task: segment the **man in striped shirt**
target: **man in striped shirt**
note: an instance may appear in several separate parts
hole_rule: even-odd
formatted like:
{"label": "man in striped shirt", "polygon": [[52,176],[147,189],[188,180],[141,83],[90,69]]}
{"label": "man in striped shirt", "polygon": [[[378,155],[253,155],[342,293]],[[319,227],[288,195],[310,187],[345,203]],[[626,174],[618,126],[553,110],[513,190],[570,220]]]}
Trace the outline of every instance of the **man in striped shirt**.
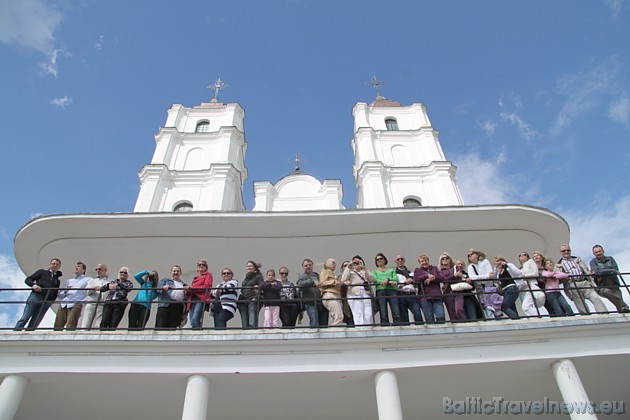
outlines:
{"label": "man in striped shirt", "polygon": [[588,276],[590,272],[583,261],[578,257],[571,256],[571,249],[568,244],[562,244],[560,247],[561,258],[558,262],[558,267],[571,277],[563,281],[564,289],[566,294],[574,303],[578,310],[582,315],[591,313],[585,301],[588,300],[592,303],[597,313],[607,313],[608,309],[595,291],[595,284],[592,278]]}

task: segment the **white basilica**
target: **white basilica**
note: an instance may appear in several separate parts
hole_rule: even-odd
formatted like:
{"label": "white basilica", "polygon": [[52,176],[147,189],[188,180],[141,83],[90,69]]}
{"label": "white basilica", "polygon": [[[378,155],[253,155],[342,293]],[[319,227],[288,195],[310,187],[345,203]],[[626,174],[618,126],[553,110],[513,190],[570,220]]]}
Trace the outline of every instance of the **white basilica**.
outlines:
{"label": "white basilica", "polygon": [[[452,402],[506,401],[520,402],[608,400],[621,402],[626,396],[630,351],[629,316],[616,313],[603,315],[363,328],[309,328],[240,330],[237,317],[228,323],[229,330],[214,331],[212,317],[204,315],[203,330],[127,331],[125,319],[117,331],[53,331],[42,328],[27,332],[0,331],[0,420],[67,419],[201,420],[238,418],[319,420],[329,418],[376,420],[453,419]],[[406,255],[410,269],[420,252],[431,256],[433,264],[444,249],[462,259],[470,247],[514,259],[521,250],[537,250],[554,257],[561,243],[569,242],[569,226],[561,216],[543,208],[517,204],[465,206],[455,181],[455,166],[447,160],[423,104],[404,106],[380,95],[370,104],[359,102],[353,107],[354,129],[352,135],[357,202],[355,209],[342,208],[342,187],[338,181],[320,181],[298,170],[274,183],[254,182],[255,204],[252,212],[244,209],[242,190],[247,177],[244,111],[238,104],[218,101],[218,81],[213,101],[190,107],[174,104],[156,136],[154,157],[140,172],[141,189],[133,212],[42,215],[28,222],[15,234],[15,256],[23,272],[29,273],[46,266],[52,257],[61,258],[67,272],[76,260],[90,267],[106,262],[112,272],[123,265],[134,272],[152,268],[167,277],[173,264],[182,266],[184,280],[193,279],[198,258],[206,258],[217,285],[222,267],[231,267],[237,279],[243,279],[247,259],[262,262],[265,269],[288,266],[291,281],[296,281],[304,257],[320,263],[331,257],[341,261],[359,253],[373,269],[372,258],[378,252]],[[546,418],[565,419],[566,413],[544,413]],[[598,417],[571,414],[571,419]],[[154,326],[155,307],[147,327]]]}
{"label": "white basilica", "polygon": [[[189,108],[178,104],[170,108],[165,124],[155,136],[156,146],[151,163],[143,167],[140,173],[141,187],[134,212],[192,211],[244,211],[242,189],[247,176],[245,157],[247,146],[244,129],[244,110],[236,103],[223,104],[215,97],[212,101]],[[438,137],[438,133],[431,124],[424,105],[417,103],[405,106],[379,95],[371,104],[359,102],[353,107],[354,133],[352,144],[354,155],[353,173],[357,188],[357,209],[464,205],[455,181],[456,168],[444,155]],[[339,180],[325,180],[321,182],[299,170],[279,180],[275,185],[268,181],[254,182],[255,202],[254,211],[340,210],[344,208],[342,203],[343,191]]]}

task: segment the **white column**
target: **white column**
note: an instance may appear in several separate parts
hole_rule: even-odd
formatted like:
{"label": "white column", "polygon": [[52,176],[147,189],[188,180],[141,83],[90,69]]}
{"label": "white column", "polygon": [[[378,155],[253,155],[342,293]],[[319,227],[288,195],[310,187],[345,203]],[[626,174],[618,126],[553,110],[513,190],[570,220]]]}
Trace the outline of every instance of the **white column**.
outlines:
{"label": "white column", "polygon": [[206,377],[199,375],[193,375],[188,379],[182,416],[182,420],[206,420],[209,394],[209,381]]}
{"label": "white column", "polygon": [[5,377],[0,385],[0,420],[12,420],[14,417],[19,407],[20,403],[28,382],[27,378],[15,375],[10,375]]}
{"label": "white column", "polygon": [[[568,359],[564,359],[556,362],[552,365],[554,375],[563,398],[564,402],[571,404],[578,402],[586,402],[590,401],[583,386],[578,373],[572,361]],[[571,420],[593,419],[597,419],[596,414],[582,413],[570,413]]]}
{"label": "white column", "polygon": [[403,419],[397,380],[395,373],[391,371],[380,371],[375,376],[375,388],[379,420],[401,420]]}

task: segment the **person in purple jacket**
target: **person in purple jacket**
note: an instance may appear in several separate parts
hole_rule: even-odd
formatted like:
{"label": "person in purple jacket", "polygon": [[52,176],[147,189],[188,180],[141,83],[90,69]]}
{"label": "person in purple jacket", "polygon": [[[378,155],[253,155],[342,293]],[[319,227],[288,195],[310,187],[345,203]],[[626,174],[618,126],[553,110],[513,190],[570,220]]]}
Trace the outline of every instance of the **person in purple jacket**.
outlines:
{"label": "person in purple jacket", "polygon": [[418,284],[419,290],[420,302],[424,317],[427,323],[443,323],[445,320],[445,313],[443,303],[443,297],[440,285],[442,278],[438,268],[430,264],[428,255],[421,254],[417,259],[421,266],[414,270],[414,282]]}
{"label": "person in purple jacket", "polygon": [[464,300],[466,291],[473,289],[471,284],[468,290],[456,291],[452,291],[451,284],[464,282],[462,272],[455,269],[455,264],[450,254],[443,252],[440,256],[440,261],[439,265],[440,275],[444,283],[442,290],[444,293],[444,303],[447,309],[451,322],[455,321],[464,321],[467,319],[464,307]]}

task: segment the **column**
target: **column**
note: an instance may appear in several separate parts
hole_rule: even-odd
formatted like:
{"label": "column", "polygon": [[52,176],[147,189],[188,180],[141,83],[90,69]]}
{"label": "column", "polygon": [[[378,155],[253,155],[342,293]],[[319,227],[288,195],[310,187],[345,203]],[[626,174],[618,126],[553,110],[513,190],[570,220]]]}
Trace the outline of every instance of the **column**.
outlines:
{"label": "column", "polygon": [[397,380],[395,373],[391,371],[380,371],[375,376],[375,388],[379,420],[403,420],[398,387]]}
{"label": "column", "polygon": [[[583,386],[578,373],[572,361],[568,359],[564,359],[553,363],[552,367],[558,386],[563,398],[564,402],[571,404],[578,402],[585,402],[590,401]],[[574,413],[576,412],[570,414],[570,418],[573,420],[597,419],[596,414],[582,413]]]}
{"label": "column", "polygon": [[0,385],[0,420],[12,420],[14,417],[19,407],[20,403],[28,382],[27,378],[15,375],[10,375],[5,377]]}
{"label": "column", "polygon": [[206,420],[209,394],[209,381],[206,377],[199,375],[193,375],[188,379],[182,416],[182,420]]}

